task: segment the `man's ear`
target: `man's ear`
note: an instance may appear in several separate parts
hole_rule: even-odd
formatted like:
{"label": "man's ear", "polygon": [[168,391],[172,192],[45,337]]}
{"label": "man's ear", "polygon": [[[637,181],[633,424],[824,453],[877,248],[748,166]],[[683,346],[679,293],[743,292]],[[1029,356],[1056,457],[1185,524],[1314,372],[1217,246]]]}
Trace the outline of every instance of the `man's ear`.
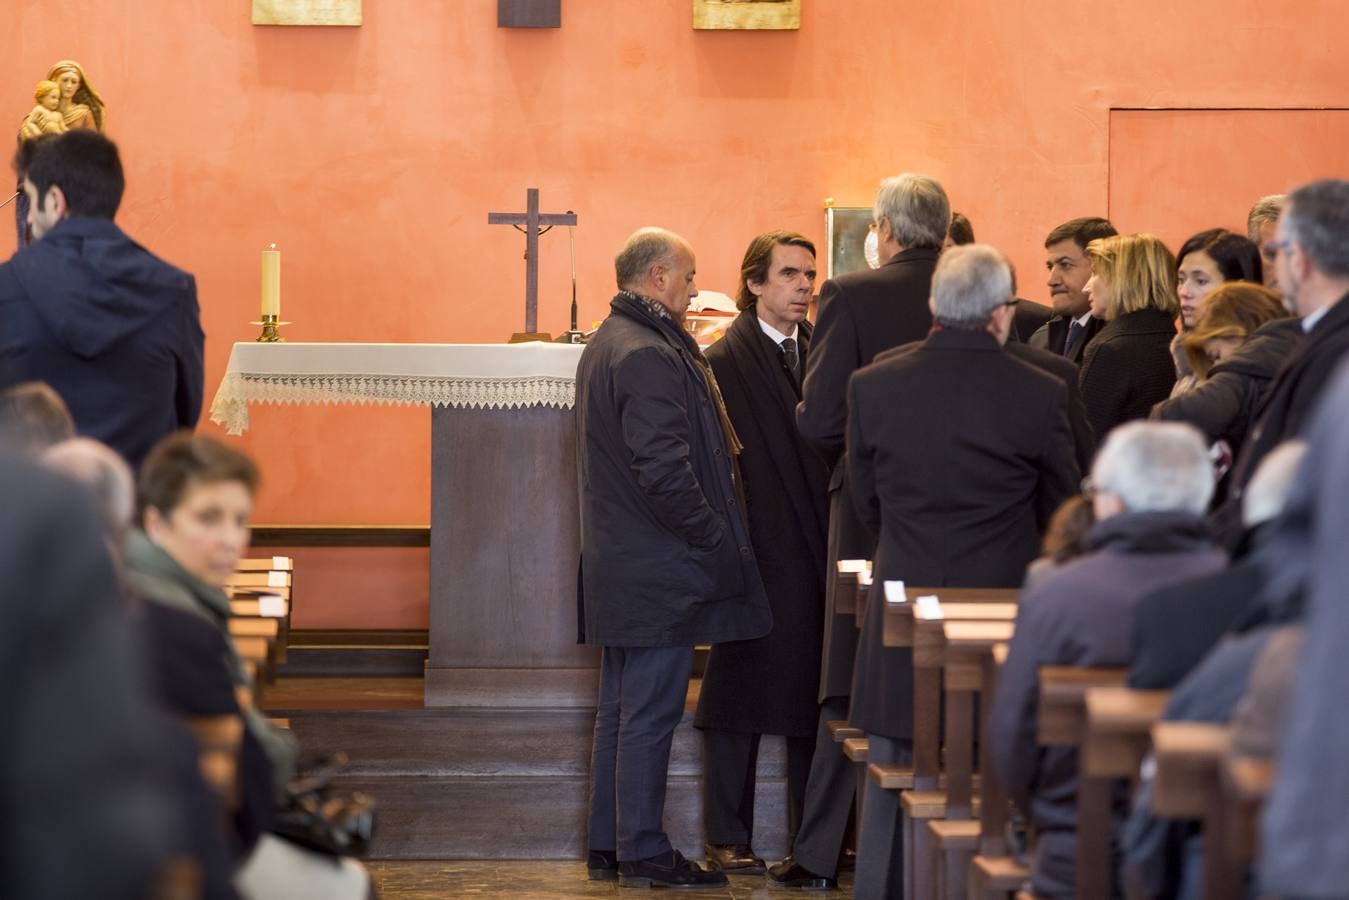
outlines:
{"label": "man's ear", "polygon": [[765,286],[763,282],[756,282],[751,280],[747,280],[746,284],[751,293],[756,297],[762,297]]}
{"label": "man's ear", "polygon": [[44,201],[40,208],[44,213],[53,215],[58,219],[63,219],[69,217],[69,207],[63,191],[58,185],[52,185],[48,190],[45,196]]}
{"label": "man's ear", "polygon": [[146,506],[144,518],[144,531],[153,543],[158,543],[157,538],[164,533],[168,523],[158,509],[151,506]]}

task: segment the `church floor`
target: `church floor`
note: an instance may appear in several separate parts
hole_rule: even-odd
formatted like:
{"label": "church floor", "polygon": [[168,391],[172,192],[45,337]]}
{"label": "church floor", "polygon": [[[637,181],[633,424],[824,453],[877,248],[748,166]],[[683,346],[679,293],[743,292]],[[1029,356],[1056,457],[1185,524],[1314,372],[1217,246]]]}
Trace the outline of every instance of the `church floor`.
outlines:
{"label": "church floor", "polygon": [[[509,898],[513,900],[570,900],[574,898],[639,898],[667,896],[670,892],[619,888],[615,882],[592,882],[587,879],[584,863],[580,861],[373,861],[367,863],[381,900],[438,900],[442,898]],[[729,889],[718,891],[678,892],[700,897],[740,900],[803,897],[837,900],[850,897],[851,876],[847,875],[840,891],[802,893],[769,889],[763,877],[732,877]]]}

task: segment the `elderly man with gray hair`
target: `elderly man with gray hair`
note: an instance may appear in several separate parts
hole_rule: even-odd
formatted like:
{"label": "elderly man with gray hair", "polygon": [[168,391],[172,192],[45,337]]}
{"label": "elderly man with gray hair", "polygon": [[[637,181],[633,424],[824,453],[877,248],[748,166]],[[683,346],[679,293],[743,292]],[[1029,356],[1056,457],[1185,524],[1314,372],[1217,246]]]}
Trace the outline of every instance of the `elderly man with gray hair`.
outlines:
{"label": "elderly man with gray hair", "polygon": [[[869,760],[901,764],[910,758],[914,730],[911,650],[883,647],[884,582],[898,579],[912,585],[1005,588],[1019,586],[1054,509],[1077,489],[1079,471],[1067,415],[1067,387],[1063,381],[1003,351],[1014,302],[1010,269],[1003,255],[989,246],[974,244],[947,250],[936,267],[929,304],[937,327],[926,338],[886,354],[851,377],[848,395],[847,470],[853,502],[863,522],[879,538],[873,564],[874,585],[861,631],[853,681],[850,722],[870,737]],[[867,784],[854,895],[859,898],[899,896],[902,879],[901,842],[897,837],[899,794]]]}
{"label": "elderly man with gray hair", "polygon": [[989,737],[995,771],[1038,835],[1032,869],[1032,890],[1038,898],[1074,897],[1078,767],[1077,750],[1067,747],[1037,748],[1035,731],[1040,666],[1128,666],[1132,654],[1135,612],[1143,599],[1164,586],[1218,572],[1226,565],[1226,556],[1214,544],[1202,518],[1213,492],[1213,470],[1202,435],[1188,424],[1135,422],[1114,429],[1098,454],[1086,487],[1098,522],[1089,537],[1090,552],[1058,568],[1021,597],[1015,631],[992,710]]}
{"label": "elderly man with gray hair", "polygon": [[[928,305],[932,276],[951,220],[950,205],[942,185],[927,175],[905,173],[883,180],[874,200],[872,228],[878,237],[880,267],[828,279],[821,287],[818,319],[814,329],[796,419],[801,435],[821,452],[831,468],[826,572],[833,572],[839,559],[871,558],[876,540],[859,521],[848,498],[843,456],[847,418],[846,394],[849,377],[884,351],[924,337],[932,325]],[[791,856],[769,870],[770,883],[777,887],[816,889],[833,888],[853,801],[854,781],[849,763],[833,750],[814,754],[806,789],[804,811]],[[827,578],[816,746],[833,748],[826,722],[846,718],[857,638],[851,619],[834,616],[833,578]]]}

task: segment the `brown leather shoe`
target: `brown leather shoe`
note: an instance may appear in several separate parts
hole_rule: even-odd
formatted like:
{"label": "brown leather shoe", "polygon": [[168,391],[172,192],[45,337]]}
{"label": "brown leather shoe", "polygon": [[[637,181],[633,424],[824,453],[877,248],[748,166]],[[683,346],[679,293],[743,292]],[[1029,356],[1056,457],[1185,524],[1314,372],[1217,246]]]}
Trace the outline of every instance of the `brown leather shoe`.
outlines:
{"label": "brown leather shoe", "polygon": [[763,859],[757,856],[749,844],[706,844],[705,848],[707,863],[711,869],[719,870],[729,875],[763,875],[766,871],[766,865]]}

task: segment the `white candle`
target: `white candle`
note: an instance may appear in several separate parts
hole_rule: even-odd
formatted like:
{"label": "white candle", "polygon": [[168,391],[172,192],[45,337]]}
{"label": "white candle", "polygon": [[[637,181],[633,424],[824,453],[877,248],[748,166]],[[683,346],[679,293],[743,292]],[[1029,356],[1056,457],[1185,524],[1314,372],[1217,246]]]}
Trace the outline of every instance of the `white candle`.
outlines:
{"label": "white candle", "polygon": [[271,244],[269,248],[262,251],[261,268],[262,287],[261,292],[261,313],[263,317],[273,316],[279,318],[280,312],[280,253],[275,244]]}

